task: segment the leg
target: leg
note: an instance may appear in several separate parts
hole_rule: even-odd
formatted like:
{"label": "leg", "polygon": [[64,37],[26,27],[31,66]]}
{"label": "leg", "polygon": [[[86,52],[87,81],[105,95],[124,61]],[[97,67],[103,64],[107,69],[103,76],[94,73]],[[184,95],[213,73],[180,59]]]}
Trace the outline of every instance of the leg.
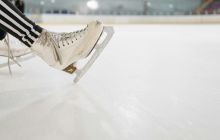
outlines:
{"label": "leg", "polygon": [[42,28],[30,20],[13,5],[10,1],[6,0],[0,0],[0,28],[12,35],[18,39],[26,45],[26,46],[31,47],[40,35],[42,31]]}
{"label": "leg", "polygon": [[[0,0],[0,56],[7,57],[8,57],[8,64],[7,63],[3,64],[0,65],[0,67],[9,66],[10,73],[11,72],[10,68],[10,64],[18,64],[17,60],[19,62],[21,58],[20,57],[26,55],[30,53],[30,49],[26,48],[19,48],[14,46],[25,46],[30,47],[38,37],[42,31],[42,28],[41,28],[31,21],[24,16],[10,1],[6,0]],[[6,32],[7,32],[24,43],[21,43],[17,41],[11,37],[6,37]],[[11,58],[12,62],[9,62]],[[18,56],[19,57],[19,61],[18,58]]]}

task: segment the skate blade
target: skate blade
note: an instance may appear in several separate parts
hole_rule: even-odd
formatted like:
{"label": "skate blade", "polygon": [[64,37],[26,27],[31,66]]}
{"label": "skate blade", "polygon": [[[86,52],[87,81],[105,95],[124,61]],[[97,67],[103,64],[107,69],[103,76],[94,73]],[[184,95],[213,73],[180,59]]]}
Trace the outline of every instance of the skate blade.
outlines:
{"label": "skate blade", "polygon": [[[97,44],[96,45],[93,50],[94,52],[91,57],[85,65],[80,69],[76,69],[75,73],[76,75],[74,79],[74,83],[76,83],[81,79],[94,63],[96,60],[100,55],[111,39],[114,33],[114,31],[113,27],[104,27],[102,32],[107,34],[105,38],[103,40],[99,39]],[[102,41],[101,43],[100,41],[101,41]],[[99,45],[99,41],[100,43]]]}

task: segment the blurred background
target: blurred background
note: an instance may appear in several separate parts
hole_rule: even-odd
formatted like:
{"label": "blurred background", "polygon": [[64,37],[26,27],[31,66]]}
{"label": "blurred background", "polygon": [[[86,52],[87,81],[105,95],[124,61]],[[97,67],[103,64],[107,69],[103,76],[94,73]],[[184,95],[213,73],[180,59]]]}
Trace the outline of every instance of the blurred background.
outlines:
{"label": "blurred background", "polygon": [[[214,23],[219,22],[218,16],[220,13],[220,0],[119,0],[115,1],[105,0],[24,0],[25,4],[25,13],[31,18],[37,22],[56,23],[64,22],[67,23],[85,23],[91,20],[99,18],[105,22],[110,23],[174,23],[204,23],[202,22],[210,23]],[[60,20],[59,16],[62,16],[62,20]],[[89,16],[85,19],[80,17],[84,17]]]}

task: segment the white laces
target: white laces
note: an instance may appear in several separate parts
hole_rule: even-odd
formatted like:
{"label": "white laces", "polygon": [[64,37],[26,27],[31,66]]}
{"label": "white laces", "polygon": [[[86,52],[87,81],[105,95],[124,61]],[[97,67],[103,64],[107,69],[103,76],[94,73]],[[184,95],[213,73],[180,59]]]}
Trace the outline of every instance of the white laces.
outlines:
{"label": "white laces", "polygon": [[11,75],[12,75],[11,66],[10,59],[16,64],[20,67],[22,66],[16,61],[12,51],[10,47],[9,39],[9,35],[7,35],[6,39],[4,39],[5,42],[8,49],[8,66],[10,74]]}
{"label": "white laces", "polygon": [[62,33],[61,36],[60,41],[62,42],[61,45],[63,45],[58,47],[62,47],[66,47],[64,46],[72,44],[83,36],[88,27],[87,25],[87,27],[78,31],[67,33]]}

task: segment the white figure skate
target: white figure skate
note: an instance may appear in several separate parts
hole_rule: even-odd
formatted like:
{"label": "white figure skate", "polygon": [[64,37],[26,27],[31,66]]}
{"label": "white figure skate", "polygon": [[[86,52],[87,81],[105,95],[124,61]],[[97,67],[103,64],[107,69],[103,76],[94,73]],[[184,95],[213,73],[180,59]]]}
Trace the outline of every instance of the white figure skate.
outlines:
{"label": "white figure skate", "polygon": [[8,61],[9,62],[0,64],[0,68],[2,68],[6,66],[8,66],[10,74],[12,74],[11,69],[11,65],[16,64],[19,66],[22,66],[19,63],[29,59],[33,57],[33,55],[31,55],[31,50],[28,48],[26,46],[16,39],[14,37],[7,35],[6,38],[1,41],[0,42],[0,56],[9,58],[8,59]]}
{"label": "white figure skate", "polygon": [[[55,33],[49,32],[45,30],[42,32],[40,36],[31,48],[35,53],[39,56],[49,65],[54,68],[65,71],[66,72],[72,74],[76,71],[76,77],[74,81],[77,82],[93,63],[98,55],[111,38],[113,34],[113,29],[110,27],[103,27],[102,23],[98,21],[94,21],[87,25],[87,27],[81,30],[75,32],[67,33]],[[90,55],[94,48],[96,49],[94,50],[99,50],[94,57],[92,57],[88,64],[82,70],[78,70],[75,65],[78,64],[79,60],[85,59],[86,58]],[[102,45],[97,45],[98,40],[99,40],[103,33],[104,32],[105,32],[109,35]]]}

